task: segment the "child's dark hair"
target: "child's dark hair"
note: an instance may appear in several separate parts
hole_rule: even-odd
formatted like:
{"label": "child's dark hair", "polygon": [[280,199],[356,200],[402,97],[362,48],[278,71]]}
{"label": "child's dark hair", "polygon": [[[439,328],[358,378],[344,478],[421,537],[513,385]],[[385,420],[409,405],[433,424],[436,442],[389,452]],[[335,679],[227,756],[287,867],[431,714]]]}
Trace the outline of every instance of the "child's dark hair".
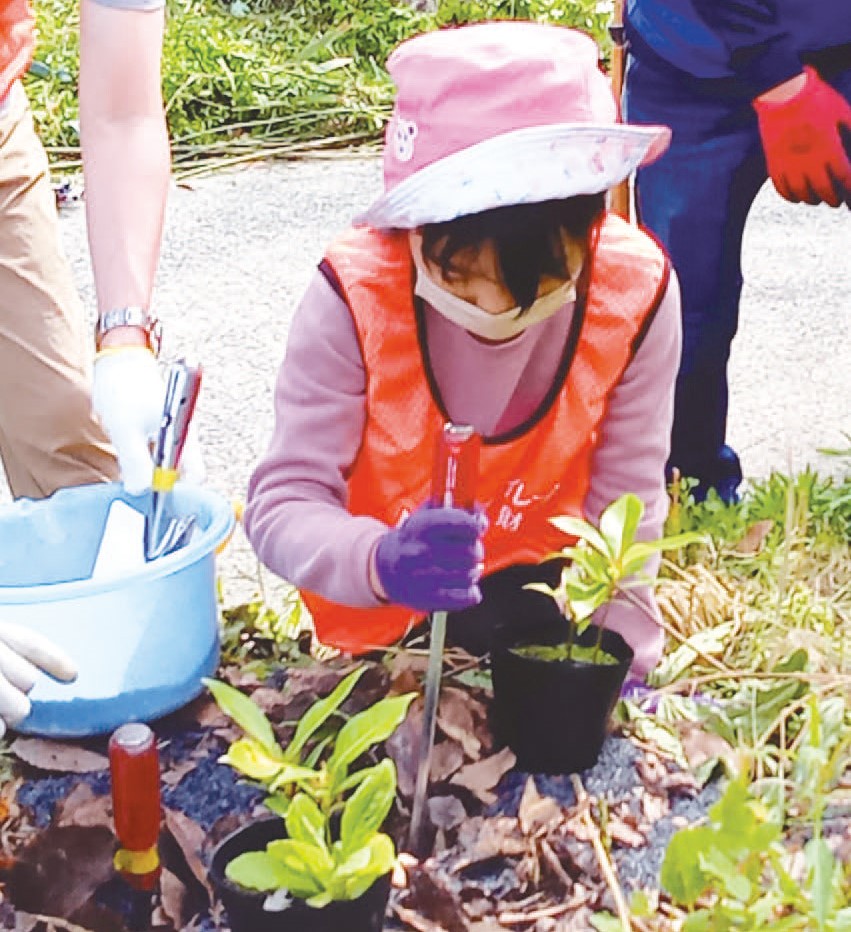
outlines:
{"label": "child's dark hair", "polygon": [[535,301],[542,276],[548,276],[565,280],[574,276],[577,270],[569,269],[561,233],[581,243],[587,243],[592,229],[605,210],[605,194],[599,193],[543,202],[500,207],[445,222],[425,225],[422,229],[422,254],[427,261],[439,267],[445,278],[450,279],[463,270],[463,265],[453,261],[458,254],[490,240],[494,243],[499,269],[504,283],[519,307],[526,309]]}

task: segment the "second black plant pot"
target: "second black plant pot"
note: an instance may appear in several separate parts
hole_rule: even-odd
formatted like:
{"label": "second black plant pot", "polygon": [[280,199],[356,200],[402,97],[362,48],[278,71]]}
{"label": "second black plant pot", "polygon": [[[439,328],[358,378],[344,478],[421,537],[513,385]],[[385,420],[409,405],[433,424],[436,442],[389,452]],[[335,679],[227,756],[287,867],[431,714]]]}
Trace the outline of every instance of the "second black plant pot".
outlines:
{"label": "second black plant pot", "polygon": [[267,894],[249,890],[227,879],[225,872],[228,863],[244,852],[263,851],[269,842],[287,837],[283,819],[271,818],[251,823],[237,830],[222,841],[213,853],[209,874],[210,882],[225,907],[231,932],[382,932],[390,890],[390,876],[386,875],[375,882],[369,890],[356,900],[333,902],[323,908],[315,908],[298,899],[284,910],[271,912],[263,909]]}
{"label": "second black plant pot", "polygon": [[[564,627],[549,624],[538,626],[532,625],[521,635],[516,631],[496,630],[491,655],[494,694],[492,721],[497,739],[510,747],[516,756],[518,769],[532,773],[567,774],[586,770],[596,762],[606,736],[608,721],[633,658],[633,651],[619,634],[607,630],[603,631],[601,648],[618,660],[616,665],[597,665],[564,660],[544,660],[518,654],[513,648],[532,644],[553,645],[564,642]],[[591,625],[576,642],[590,646],[595,643],[598,629]]]}

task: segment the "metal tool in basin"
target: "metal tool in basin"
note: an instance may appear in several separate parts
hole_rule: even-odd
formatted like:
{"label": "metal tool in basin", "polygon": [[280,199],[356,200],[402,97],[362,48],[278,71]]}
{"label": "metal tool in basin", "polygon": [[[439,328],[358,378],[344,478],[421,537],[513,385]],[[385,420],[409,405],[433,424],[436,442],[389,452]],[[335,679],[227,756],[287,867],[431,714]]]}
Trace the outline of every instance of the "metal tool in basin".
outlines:
{"label": "metal tool in basin", "polygon": [[172,503],[172,490],[177,479],[179,465],[201,384],[201,367],[179,360],[169,366],[163,412],[154,452],[154,469],[150,509],[145,520],[145,558],[149,561],[159,558],[184,545],[188,540],[195,523],[194,515],[175,516]]}
{"label": "metal tool in basin", "polygon": [[[428,665],[425,684],[423,725],[412,810],[409,838],[409,849],[417,856],[424,856],[427,839],[425,810],[441,682],[447,619],[447,611],[439,611],[431,613],[431,634]],[[474,504],[480,445],[480,438],[471,426],[449,423],[445,424],[436,444],[431,497],[434,505],[472,509]]]}

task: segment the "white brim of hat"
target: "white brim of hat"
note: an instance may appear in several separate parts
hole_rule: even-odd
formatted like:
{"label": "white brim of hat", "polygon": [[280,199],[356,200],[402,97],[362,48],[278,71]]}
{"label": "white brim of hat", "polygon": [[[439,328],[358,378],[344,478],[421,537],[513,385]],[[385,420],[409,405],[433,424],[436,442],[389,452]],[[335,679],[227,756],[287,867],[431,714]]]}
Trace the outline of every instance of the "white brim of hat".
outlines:
{"label": "white brim of hat", "polygon": [[364,212],[355,218],[354,223],[381,229],[393,228],[412,229],[425,224],[441,222],[499,207],[552,200],[605,191],[627,178],[636,168],[657,158],[668,146],[671,134],[667,127],[624,124],[604,124],[571,123],[535,126],[505,133],[458,151],[417,171],[387,191]]}

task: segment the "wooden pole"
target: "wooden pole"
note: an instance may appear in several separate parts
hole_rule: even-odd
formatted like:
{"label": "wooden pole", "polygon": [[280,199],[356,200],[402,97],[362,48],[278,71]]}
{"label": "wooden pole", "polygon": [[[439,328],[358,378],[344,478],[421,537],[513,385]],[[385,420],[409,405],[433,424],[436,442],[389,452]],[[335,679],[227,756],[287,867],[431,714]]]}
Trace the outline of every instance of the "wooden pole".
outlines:
{"label": "wooden pole", "polygon": [[[611,56],[611,64],[610,73],[613,92],[618,103],[619,113],[621,108],[625,74],[626,45],[624,23],[624,0],[615,0],[613,14],[609,29],[613,44]],[[631,220],[631,205],[629,179],[626,179],[611,190],[611,210],[627,220]]]}

